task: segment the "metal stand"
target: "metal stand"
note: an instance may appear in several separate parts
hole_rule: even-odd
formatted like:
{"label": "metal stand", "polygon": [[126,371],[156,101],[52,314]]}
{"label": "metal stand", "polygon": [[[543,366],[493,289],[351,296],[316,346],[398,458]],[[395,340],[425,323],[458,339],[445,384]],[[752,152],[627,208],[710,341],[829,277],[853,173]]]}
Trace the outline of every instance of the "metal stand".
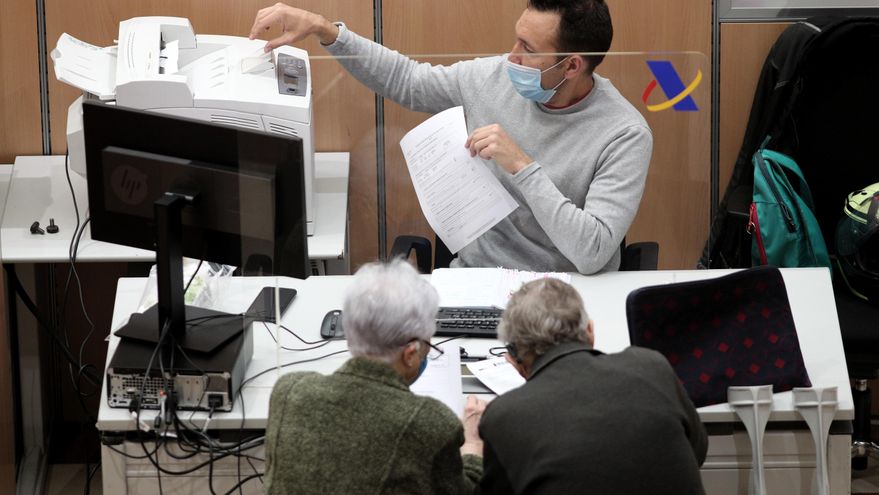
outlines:
{"label": "metal stand", "polygon": [[763,457],[763,439],[773,403],[772,385],[744,387],[728,387],[728,401],[746,427],[752,445],[752,468],[750,482],[749,495],[766,495],[766,490]]}
{"label": "metal stand", "polygon": [[156,222],[156,231],[157,247],[156,251],[157,271],[159,334],[160,340],[164,325],[168,324],[170,334],[181,338],[185,331],[185,313],[182,250],[182,222],[181,215],[183,207],[191,202],[191,198],[175,194],[166,194],[154,203],[154,214]]}
{"label": "metal stand", "polygon": [[812,434],[816,450],[816,483],[811,493],[819,495],[829,495],[828,461],[827,454],[829,431],[834,416],[838,408],[837,387],[827,387],[825,388],[793,388],[793,402],[795,407],[805,420]]}

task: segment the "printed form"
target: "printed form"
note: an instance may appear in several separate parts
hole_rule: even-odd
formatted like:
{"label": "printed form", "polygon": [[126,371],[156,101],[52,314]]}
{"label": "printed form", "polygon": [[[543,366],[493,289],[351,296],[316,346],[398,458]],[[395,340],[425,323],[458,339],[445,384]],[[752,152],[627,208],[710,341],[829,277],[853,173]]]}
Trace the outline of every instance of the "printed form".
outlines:
{"label": "printed form", "polygon": [[437,359],[427,361],[427,367],[422,375],[410,386],[410,390],[417,395],[432,397],[444,403],[459,417],[463,417],[464,405],[460,355],[460,347],[454,342],[447,342],[439,347],[445,352]]}
{"label": "printed form", "polygon": [[505,357],[497,357],[475,362],[466,363],[467,367],[475,377],[479,379],[483,384],[498,395],[505,393],[524,384],[526,380],[520,375],[513,365],[508,362]]}
{"label": "printed form", "polygon": [[400,143],[422,211],[432,228],[454,254],[502,220],[518,207],[516,202],[489,170],[481,158],[470,156],[469,150],[463,146],[468,137],[463,109],[459,106],[451,108],[433,116],[406,134]]}

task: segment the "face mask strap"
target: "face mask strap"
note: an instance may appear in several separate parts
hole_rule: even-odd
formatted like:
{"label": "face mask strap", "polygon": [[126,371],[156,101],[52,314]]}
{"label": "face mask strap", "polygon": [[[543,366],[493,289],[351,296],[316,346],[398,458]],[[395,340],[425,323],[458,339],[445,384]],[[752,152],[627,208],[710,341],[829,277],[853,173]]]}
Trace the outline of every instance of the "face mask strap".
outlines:
{"label": "face mask strap", "polygon": [[[564,62],[569,59],[570,55],[566,56],[561,60],[557,62],[557,63],[542,71],[541,70],[541,75],[545,72],[554,68],[558,66]],[[563,79],[551,89],[551,91],[555,91],[568,79],[564,76]]]}
{"label": "face mask strap", "polygon": [[542,70],[541,74],[556,67],[570,58],[570,55],[563,57],[562,59],[546,69]]}

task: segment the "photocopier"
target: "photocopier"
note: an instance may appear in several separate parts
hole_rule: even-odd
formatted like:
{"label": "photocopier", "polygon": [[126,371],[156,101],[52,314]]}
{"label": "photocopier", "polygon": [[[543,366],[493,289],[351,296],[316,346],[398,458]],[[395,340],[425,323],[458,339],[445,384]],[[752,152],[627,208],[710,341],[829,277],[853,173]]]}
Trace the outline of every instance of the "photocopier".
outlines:
{"label": "photocopier", "polygon": [[70,105],[67,118],[67,140],[70,167],[82,176],[86,175],[82,112],[82,98],[95,99],[123,106],[273,133],[300,137],[303,143],[306,191],[307,230],[310,236],[314,231],[315,203],[313,198],[314,168],[314,130],[312,118],[312,79],[307,51],[285,45],[263,54],[264,41],[225,35],[196,35],[188,19],[175,17],[138,17],[120,22],[117,45],[103,48],[80,41],[64,32],[51,54],[57,79],[82,90],[85,94]]}

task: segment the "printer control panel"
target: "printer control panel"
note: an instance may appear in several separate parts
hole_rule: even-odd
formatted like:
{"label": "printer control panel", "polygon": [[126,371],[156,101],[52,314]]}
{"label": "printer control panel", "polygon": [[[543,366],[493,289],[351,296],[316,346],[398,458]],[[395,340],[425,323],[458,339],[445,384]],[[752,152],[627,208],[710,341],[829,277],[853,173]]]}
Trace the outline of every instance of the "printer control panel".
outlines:
{"label": "printer control panel", "polygon": [[304,60],[295,56],[283,53],[279,53],[277,57],[276,72],[279,93],[282,94],[300,96],[306,96],[308,77],[306,64]]}

